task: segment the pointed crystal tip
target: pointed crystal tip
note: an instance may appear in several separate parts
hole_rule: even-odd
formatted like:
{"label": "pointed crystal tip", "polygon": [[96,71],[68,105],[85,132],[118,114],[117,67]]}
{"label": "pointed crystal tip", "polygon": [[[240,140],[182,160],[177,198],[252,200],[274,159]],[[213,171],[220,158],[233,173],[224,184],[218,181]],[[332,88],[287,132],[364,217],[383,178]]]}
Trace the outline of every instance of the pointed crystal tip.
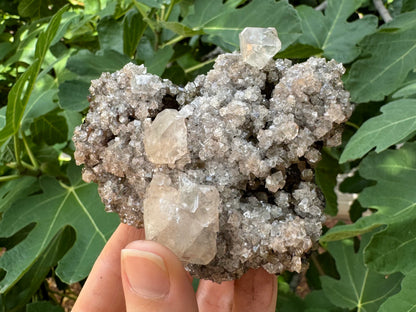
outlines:
{"label": "pointed crystal tip", "polygon": [[249,64],[260,69],[262,69],[273,57],[281,48],[281,43],[278,37],[276,29],[271,27],[265,28],[247,27],[241,32],[239,36],[240,42],[240,50],[244,61]]}

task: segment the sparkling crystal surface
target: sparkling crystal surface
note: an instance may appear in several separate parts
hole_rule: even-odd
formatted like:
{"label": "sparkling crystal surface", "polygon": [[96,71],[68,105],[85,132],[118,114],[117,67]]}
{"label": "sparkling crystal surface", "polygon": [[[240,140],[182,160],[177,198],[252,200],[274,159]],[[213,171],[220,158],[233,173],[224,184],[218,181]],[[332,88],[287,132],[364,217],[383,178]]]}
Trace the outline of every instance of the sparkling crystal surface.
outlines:
{"label": "sparkling crystal surface", "polygon": [[181,87],[147,72],[143,66],[129,64],[113,74],[105,73],[91,84],[91,108],[82,125],[76,128],[74,135],[76,163],[84,164],[83,179],[97,183],[99,192],[107,210],[117,212],[123,222],[138,227],[146,227],[148,238],[159,240],[177,253],[183,259],[187,269],[193,276],[219,282],[239,278],[249,269],[262,267],[271,273],[279,274],[286,270],[299,272],[307,266],[307,255],[319,239],[322,229],[324,201],[322,195],[314,181],[314,169],[321,157],[320,149],[322,145],[335,146],[340,143],[342,125],[352,113],[348,92],[344,91],[341,77],[345,69],[338,63],[319,58],[311,58],[305,62],[293,65],[289,60],[270,60],[262,69],[249,65],[239,53],[219,55],[212,70]]}
{"label": "sparkling crystal surface", "polygon": [[244,61],[249,64],[260,69],[262,69],[273,57],[281,48],[281,43],[278,37],[276,29],[271,27],[267,28],[247,27],[241,32],[239,36],[240,42],[240,50]]}
{"label": "sparkling crystal surface", "polygon": [[219,212],[218,208],[220,203],[219,193],[214,186],[195,184],[184,175],[180,177],[179,188],[173,187],[170,178],[164,174],[157,173],[153,177],[152,181],[146,191],[144,201],[144,219],[146,238],[159,242],[171,249],[181,260],[197,264],[207,264],[215,257],[217,233],[219,230]]}

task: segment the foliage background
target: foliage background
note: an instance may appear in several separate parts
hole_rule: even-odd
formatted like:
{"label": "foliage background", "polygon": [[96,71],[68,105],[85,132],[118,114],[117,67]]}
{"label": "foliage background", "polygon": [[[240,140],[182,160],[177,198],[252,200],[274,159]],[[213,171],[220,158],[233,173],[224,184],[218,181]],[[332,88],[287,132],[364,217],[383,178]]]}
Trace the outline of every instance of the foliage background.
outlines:
{"label": "foliage background", "polygon": [[[394,19],[386,24],[370,0],[328,0],[326,10],[315,10],[323,1],[311,0],[227,0],[56,0],[0,0],[0,245],[3,249],[0,259],[0,306],[3,311],[61,311],[70,299],[76,299],[77,287],[83,283],[96,257],[117,225],[118,217],[105,213],[94,184],[84,184],[72,159],[74,147],[71,138],[74,127],[80,123],[88,108],[87,98],[90,81],[105,71],[114,72],[128,62],[145,65],[149,71],[182,85],[209,70],[216,56],[223,51],[232,51],[238,48],[238,34],[245,26],[276,27],[284,48],[277,56],[299,62],[313,55],[341,61],[348,70],[343,79],[357,108],[346,127],[341,148],[324,149],[323,158],[316,170],[316,180],[326,196],[328,220],[319,250],[311,255],[310,269],[304,274],[286,273],[279,277],[278,311],[409,311],[415,308],[416,200],[416,58],[416,0],[388,0],[383,3]],[[359,194],[347,213],[339,213],[334,188],[338,173],[351,173],[341,185],[341,191]]]}

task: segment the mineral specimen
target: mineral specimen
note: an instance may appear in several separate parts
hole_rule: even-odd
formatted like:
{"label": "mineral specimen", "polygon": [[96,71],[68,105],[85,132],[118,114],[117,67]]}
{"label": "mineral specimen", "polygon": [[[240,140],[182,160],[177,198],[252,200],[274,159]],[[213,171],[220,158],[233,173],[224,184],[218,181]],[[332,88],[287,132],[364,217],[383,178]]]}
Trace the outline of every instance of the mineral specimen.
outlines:
{"label": "mineral specimen", "polygon": [[122,222],[139,227],[146,226],[146,236],[165,243],[186,262],[186,268],[196,277],[220,281],[238,278],[250,268],[262,267],[271,273],[280,273],[286,270],[299,272],[305,267],[307,255],[319,238],[323,219],[323,197],[314,182],[313,169],[320,159],[320,150],[323,145],[335,146],[340,143],[342,125],[352,113],[348,92],[343,89],[341,76],[344,72],[342,65],[319,58],[311,58],[305,62],[292,65],[290,61],[269,59],[264,66],[246,63],[240,53],[219,55],[212,70],[180,88],[169,81],[147,73],[144,67],[131,64],[112,74],[105,73],[91,84],[91,107],[83,124],[76,129],[74,136],[76,148],[75,157],[78,164],[84,164],[83,175],[84,180],[98,183],[99,192],[107,210],[119,213]]}
{"label": "mineral specimen", "polygon": [[281,43],[278,37],[277,32],[275,28],[265,28],[247,27],[241,32],[239,36],[240,42],[240,50],[244,61],[251,65],[262,69],[273,57],[281,48]]}

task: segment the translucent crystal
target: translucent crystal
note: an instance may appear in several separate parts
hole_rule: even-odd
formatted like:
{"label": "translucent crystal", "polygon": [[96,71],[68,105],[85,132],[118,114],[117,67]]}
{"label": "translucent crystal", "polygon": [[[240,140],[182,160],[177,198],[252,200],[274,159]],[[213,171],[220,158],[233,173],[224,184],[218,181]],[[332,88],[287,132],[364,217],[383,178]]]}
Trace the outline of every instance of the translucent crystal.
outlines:
{"label": "translucent crystal", "polygon": [[276,29],[271,27],[265,28],[247,27],[241,32],[239,36],[240,42],[240,50],[244,61],[249,64],[260,69],[262,69],[273,57],[281,48],[281,43],[278,37]]}
{"label": "translucent crystal", "polygon": [[155,164],[165,164],[174,165],[174,163],[188,153],[187,142],[187,129],[185,123],[185,118],[179,114],[175,109],[165,109],[157,115],[154,121],[149,126],[145,127],[144,134],[144,141],[145,153],[150,161]]}
{"label": "translucent crystal", "polygon": [[266,178],[266,188],[273,193],[278,191],[280,189],[285,185],[285,178],[280,170],[279,172],[274,173]]}
{"label": "translucent crystal", "polygon": [[208,264],[215,256],[217,251],[216,246],[217,233],[219,230],[219,214],[218,209],[220,202],[220,198],[217,189],[213,186],[201,185],[194,183],[184,175],[180,177],[179,185],[179,189],[173,188],[171,179],[165,174],[157,173],[154,176],[146,192],[144,202],[144,220],[146,239],[154,240],[170,248],[181,260],[196,264]]}

